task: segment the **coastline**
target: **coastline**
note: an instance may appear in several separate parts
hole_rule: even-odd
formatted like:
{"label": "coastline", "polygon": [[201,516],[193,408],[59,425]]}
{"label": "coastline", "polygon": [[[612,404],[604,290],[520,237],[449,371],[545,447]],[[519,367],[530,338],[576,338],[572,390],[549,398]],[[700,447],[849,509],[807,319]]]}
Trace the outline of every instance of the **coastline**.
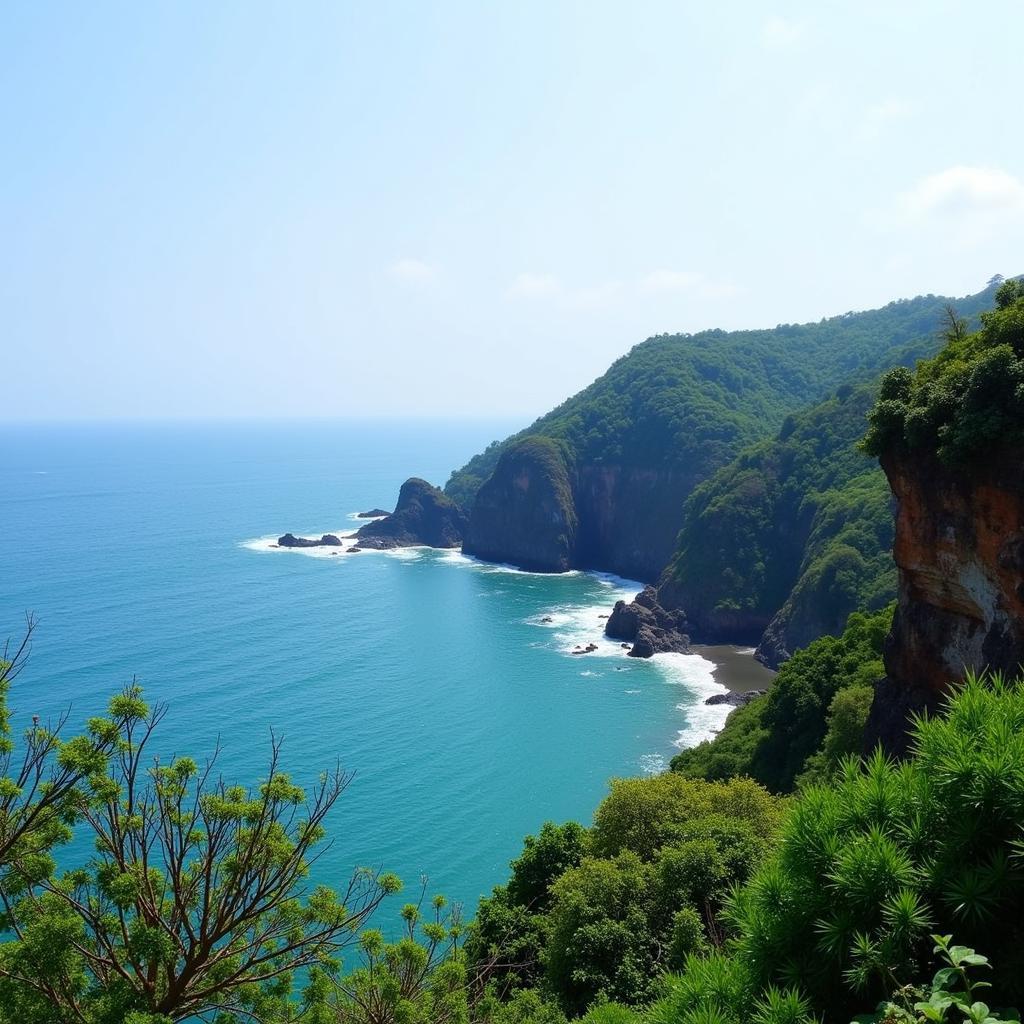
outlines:
{"label": "coastline", "polygon": [[714,678],[716,682],[726,687],[730,692],[745,693],[752,690],[767,689],[771,686],[777,673],[767,668],[755,659],[752,647],[724,644],[707,645],[701,644],[691,646],[692,653],[699,655],[714,664]]}

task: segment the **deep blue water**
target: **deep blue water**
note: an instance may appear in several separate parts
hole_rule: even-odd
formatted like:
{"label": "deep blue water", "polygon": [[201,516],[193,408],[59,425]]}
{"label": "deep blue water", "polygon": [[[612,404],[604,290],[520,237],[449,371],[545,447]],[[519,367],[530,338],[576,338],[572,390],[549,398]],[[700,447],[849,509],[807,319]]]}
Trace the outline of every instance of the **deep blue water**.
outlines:
{"label": "deep blue water", "polygon": [[[30,663],[10,694],[17,724],[72,706],[71,723],[81,723],[125,683],[138,676],[149,699],[170,703],[156,749],[200,758],[222,742],[221,768],[233,781],[256,782],[266,762],[271,727],[284,736],[284,763],[301,782],[340,759],[356,777],[328,820],[334,845],[316,866],[316,881],[341,881],[354,865],[382,865],[412,883],[427,873],[432,887],[473,909],[478,896],[503,880],[524,836],[549,819],[589,819],[610,777],[657,769],[671,755],[680,736],[694,741],[720,725],[725,709],[704,707],[702,698],[716,689],[706,660],[674,655],[638,663],[602,637],[600,614],[631,589],[628,583],[589,575],[537,576],[479,564],[454,553],[422,550],[335,556],[269,549],[265,539],[287,531],[312,534],[356,528],[351,513],[378,505],[392,507],[400,482],[414,473],[443,484],[450,469],[516,425],[505,423],[299,424],[0,426],[0,636],[18,634],[28,609],[41,621]],[[592,640],[602,645],[596,655],[572,656],[573,645]],[[78,842],[64,858],[87,855]]]}

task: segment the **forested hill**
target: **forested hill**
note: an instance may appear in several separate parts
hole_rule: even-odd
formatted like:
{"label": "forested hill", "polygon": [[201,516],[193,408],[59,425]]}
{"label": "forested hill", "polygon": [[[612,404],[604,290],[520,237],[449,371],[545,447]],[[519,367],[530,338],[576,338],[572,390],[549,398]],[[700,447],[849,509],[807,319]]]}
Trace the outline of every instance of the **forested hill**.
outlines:
{"label": "forested hill", "polygon": [[536,434],[563,439],[585,460],[647,465],[675,464],[720,465],[742,444],[777,431],[787,413],[818,399],[840,385],[861,376],[865,381],[905,359],[901,349],[925,337],[935,337],[946,303],[953,304],[962,316],[972,318],[992,304],[994,285],[976,294],[958,299],[930,295],[892,302],[880,309],[847,313],[807,324],[783,324],[771,329],[739,331],[706,330],[696,334],[665,334],[649,338],[619,359],[595,382],[511,438],[493,444],[452,474],[444,490],[468,508],[483,481],[492,473],[502,450],[515,438]]}
{"label": "forested hill", "polygon": [[[570,564],[605,569],[654,580],[671,557],[683,505],[693,488],[751,443],[777,433],[787,414],[815,402],[844,383],[870,380],[889,367],[936,351],[937,333],[945,305],[952,302],[963,316],[973,318],[992,303],[993,287],[957,300],[932,295],[893,302],[880,309],[841,315],[810,324],[778,326],[774,329],[656,336],[636,346],[595,382],[517,435],[492,445],[450,476],[445,491],[470,509],[481,486],[491,477],[503,452],[525,436],[539,435],[562,441],[570,478],[576,481],[573,532],[566,545]],[[505,542],[501,528],[479,521],[474,531],[482,546],[500,556]],[[515,561],[513,542],[506,560]]]}
{"label": "forested hill", "polygon": [[845,386],[810,409],[787,417],[777,437],[753,445],[699,486],[686,504],[676,553],[658,588],[664,607],[686,609],[694,634],[702,640],[758,644],[761,658],[774,667],[792,653],[823,634],[838,635],[852,611],[881,608],[896,597],[896,572],[891,556],[893,525],[890,492],[878,463],[857,449],[878,389],[876,385]]}

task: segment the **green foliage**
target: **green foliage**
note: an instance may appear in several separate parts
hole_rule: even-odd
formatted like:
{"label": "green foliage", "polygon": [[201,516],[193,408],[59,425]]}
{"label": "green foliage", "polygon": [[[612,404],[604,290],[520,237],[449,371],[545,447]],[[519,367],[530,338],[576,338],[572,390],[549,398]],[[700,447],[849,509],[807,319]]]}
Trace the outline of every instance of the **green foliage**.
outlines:
{"label": "green foliage", "polygon": [[404,927],[397,941],[385,942],[381,933],[375,930],[365,931],[360,938],[361,965],[336,981],[330,1000],[331,1020],[339,1024],[469,1024],[469,1002],[465,958],[459,943],[463,932],[459,911],[447,912],[445,898],[437,895],[431,900],[429,913],[424,910],[425,884],[417,904],[405,904],[401,912]]}
{"label": "green foliage", "polygon": [[731,713],[722,731],[713,739],[674,756],[671,769],[688,778],[715,780],[747,775],[775,792],[790,792],[804,771],[808,781],[827,779],[847,754],[858,754],[875,682],[883,675],[882,648],[892,620],[892,607],[871,614],[853,613],[840,637],[821,637],[783,664],[768,694]]}
{"label": "green foliage", "polygon": [[698,624],[724,614],[730,622],[746,623],[747,640],[757,642],[764,627],[775,616],[788,652],[826,633],[838,632],[853,610],[881,608],[895,597],[896,572],[890,555],[893,533],[890,493],[883,474],[856,449],[875,393],[873,387],[848,387],[808,410],[788,417],[776,439],[755,444],[697,488],[687,502],[676,553],[669,568],[671,603],[696,611]]}
{"label": "green foliage", "polygon": [[736,779],[708,784],[683,778],[676,774],[667,773],[647,778],[613,779],[610,785],[610,793],[596,810],[592,838],[592,848],[598,856],[611,857],[628,850],[645,860],[652,860],[663,847],[694,838],[701,838],[724,821],[743,822],[756,837],[767,838],[775,834],[780,822],[780,806],[758,785],[748,779]]}
{"label": "green foliage", "polygon": [[931,965],[929,936],[936,927],[994,951],[992,989],[999,1002],[1017,1001],[1024,990],[1024,881],[1020,868],[1024,811],[1024,692],[1001,681],[971,679],[950,699],[945,716],[915,723],[912,760],[898,765],[877,754],[862,766],[850,759],[840,779],[831,786],[811,787],[793,807],[777,854],[734,899],[728,914],[738,934],[735,954],[752,969],[757,985],[786,984],[797,986],[831,1016],[852,1011],[870,997],[885,998],[897,982],[919,979]]}
{"label": "green foliage", "polygon": [[[892,303],[878,310],[833,317],[815,324],[781,325],[771,330],[726,332],[714,329],[693,335],[664,335],[652,337],[615,362],[601,378],[514,437],[493,444],[452,475],[444,490],[468,509],[481,485],[491,475],[504,448],[513,441],[531,434],[564,440],[572,457],[586,462],[645,467],[679,466],[699,482],[736,455],[742,447],[780,428],[787,413],[817,399],[847,379],[868,380],[885,368],[906,359],[912,342],[916,355],[935,349],[920,340],[932,334],[947,300],[930,296]],[[961,310],[970,315],[989,305],[994,288],[989,290],[960,301]]]}
{"label": "green foliage", "polygon": [[[384,895],[399,886],[394,876],[358,871],[341,899],[324,887],[305,889],[312,849],[324,838],[323,819],[348,782],[341,773],[324,774],[309,797],[278,766],[279,744],[274,743],[267,777],[253,790],[217,779],[212,760],[202,767],[186,756],[165,765],[149,757],[150,740],[166,709],[148,709],[137,686],[128,688],[110,702],[109,716],[89,721],[87,735],[62,740],[59,728],[34,723],[25,733],[21,760],[15,765],[6,707],[7,687],[23,666],[33,625],[30,619],[27,641],[0,665],[0,915],[0,1021],[57,1024],[72,1020],[92,1024],[162,1024],[199,1018],[292,1021],[299,1009],[292,988],[295,971],[313,968],[307,999],[311,1021],[322,1020],[324,979],[336,969],[336,956]],[[90,833],[95,851],[87,864],[56,876],[51,852],[77,828]]]}
{"label": "green foliage", "polygon": [[881,456],[890,451],[935,455],[945,463],[967,467],[972,460],[989,453],[994,446],[1015,446],[1024,443],[1024,287],[1018,279],[1003,282],[995,293],[995,308],[981,315],[982,329],[971,334],[955,329],[947,333],[947,344],[935,358],[919,363],[915,371],[893,370],[884,377],[863,446],[868,453]]}
{"label": "green foliage", "polygon": [[526,836],[522,855],[511,863],[512,874],[507,885],[496,887],[491,896],[481,899],[476,918],[470,928],[466,949],[470,962],[486,972],[493,991],[501,995],[538,984],[543,975],[542,959],[550,931],[548,912],[551,901],[551,886],[564,872],[580,863],[587,848],[587,830],[573,821],[560,826],[547,821],[537,837]]}
{"label": "green foliage", "polygon": [[993,1011],[983,1002],[975,998],[981,991],[990,987],[990,983],[972,978],[973,969],[990,967],[988,958],[965,946],[952,945],[952,935],[932,935],[935,945],[933,950],[945,965],[937,971],[927,992],[908,984],[893,994],[893,998],[880,1003],[875,1013],[857,1016],[852,1024],[880,1024],[884,1021],[893,1024],[996,1024],[1001,1021],[1019,1021],[1017,1010]]}
{"label": "green foliage", "polygon": [[622,1004],[640,1004],[661,992],[660,973],[722,942],[721,911],[734,884],[748,877],[770,848],[782,821],[783,807],[750,779],[711,784],[665,775],[650,778],[614,780],[588,834],[577,825],[545,826],[538,838],[527,838],[523,856],[513,864],[513,878],[482,903],[467,946],[470,962],[491,981],[490,992],[501,999],[530,985],[574,1016],[591,1009],[591,1020],[628,1019]]}
{"label": "green foliage", "polygon": [[473,1021],[482,1024],[566,1024],[566,1017],[557,1006],[543,998],[535,989],[525,989],[517,992],[505,1001],[499,1000],[490,991],[474,1008]]}

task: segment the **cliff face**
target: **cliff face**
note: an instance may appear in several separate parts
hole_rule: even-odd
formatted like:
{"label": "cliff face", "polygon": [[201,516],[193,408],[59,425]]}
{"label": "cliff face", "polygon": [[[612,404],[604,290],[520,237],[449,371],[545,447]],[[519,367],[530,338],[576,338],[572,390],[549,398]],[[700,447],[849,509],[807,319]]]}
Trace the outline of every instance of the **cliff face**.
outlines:
{"label": "cliff face", "polygon": [[867,729],[868,745],[880,740],[893,751],[902,749],[906,716],[910,711],[937,705],[949,684],[963,677],[965,670],[989,669],[1016,676],[1024,662],[1024,450],[990,453],[967,471],[950,469],[931,454],[884,454],[881,461],[897,502],[894,556],[899,572],[898,606],[884,655],[886,677],[877,690]]}
{"label": "cliff face", "polygon": [[656,580],[671,556],[681,523],[684,502],[696,482],[692,474],[677,468],[652,469],[614,465],[583,464],[576,473],[574,499],[579,524],[575,564],[583,568],[596,568],[646,582]]}
{"label": "cliff face", "polygon": [[572,465],[556,442],[543,438],[527,438],[505,450],[491,478],[480,489],[472,511],[464,548],[466,553],[536,571],[562,572],[572,568],[595,568],[646,581],[656,580],[671,553],[681,520],[683,502],[694,482],[691,475],[669,468],[658,470],[612,465]]}
{"label": "cliff face", "polygon": [[468,518],[460,506],[438,488],[419,478],[411,478],[402,485],[394,512],[385,518],[368,523],[358,530],[356,536],[358,546],[369,548],[385,548],[424,545],[441,548],[457,547],[463,540]]}
{"label": "cliff face", "polygon": [[477,494],[463,545],[464,552],[486,560],[511,563],[525,569],[542,572],[565,572],[576,564],[577,522],[568,467],[561,446],[547,438],[527,437],[505,449],[494,472]]}

